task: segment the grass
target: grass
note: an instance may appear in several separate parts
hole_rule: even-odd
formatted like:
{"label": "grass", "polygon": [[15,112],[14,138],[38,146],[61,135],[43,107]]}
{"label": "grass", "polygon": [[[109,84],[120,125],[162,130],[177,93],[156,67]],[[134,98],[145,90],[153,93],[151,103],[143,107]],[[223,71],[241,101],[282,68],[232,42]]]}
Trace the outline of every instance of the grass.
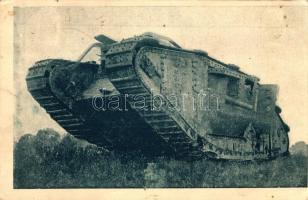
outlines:
{"label": "grass", "polygon": [[212,188],[227,187],[307,187],[307,157],[303,154],[297,154],[278,158],[270,161],[256,162],[238,162],[211,160],[206,159],[190,162],[176,160],[164,158],[149,159],[132,154],[126,155],[116,155],[105,152],[95,146],[74,138],[68,135],[62,137],[53,130],[48,129],[41,130],[35,135],[25,135],[14,145],[14,188],[133,188],[156,187],[160,188],[164,187],[173,188],[197,188],[208,187]]}

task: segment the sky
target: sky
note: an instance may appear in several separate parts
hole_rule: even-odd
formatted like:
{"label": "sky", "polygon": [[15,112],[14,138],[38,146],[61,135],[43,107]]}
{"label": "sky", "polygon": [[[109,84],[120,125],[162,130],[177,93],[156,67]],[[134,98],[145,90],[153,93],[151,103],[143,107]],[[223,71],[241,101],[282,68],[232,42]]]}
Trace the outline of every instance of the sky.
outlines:
{"label": "sky", "polygon": [[307,121],[308,117],[307,101],[308,93],[308,46],[308,33],[308,16],[307,7],[289,6],[276,6],[228,6],[174,7],[170,6],[158,7],[41,7],[15,8],[14,28],[14,65],[16,105],[14,140],[27,133],[35,133],[38,129],[50,127],[60,132],[65,132],[62,128],[58,126],[34,100],[27,90],[25,80],[28,68],[36,61],[48,58],[60,58],[76,60],[89,45],[95,42],[94,35],[105,34],[117,40],[148,32],[153,32],[170,37],[181,46],[188,49],[201,49],[207,52],[211,56],[226,63],[232,63],[240,66],[242,71],[259,77],[262,84],[279,84],[278,104],[282,109],[282,117],[291,129],[289,136],[291,145],[301,140],[308,143]]}

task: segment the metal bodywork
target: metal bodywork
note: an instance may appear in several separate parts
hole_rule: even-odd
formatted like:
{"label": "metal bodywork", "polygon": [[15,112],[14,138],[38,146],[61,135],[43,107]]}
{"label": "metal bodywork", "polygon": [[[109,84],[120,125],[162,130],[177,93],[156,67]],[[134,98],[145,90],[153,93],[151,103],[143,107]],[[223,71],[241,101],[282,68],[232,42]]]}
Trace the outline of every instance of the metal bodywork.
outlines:
{"label": "metal bodywork", "polygon": [[[145,34],[117,42],[105,36],[101,35],[96,37],[99,42],[86,51],[77,62],[62,60],[48,60],[40,61],[30,68],[27,78],[28,89],[32,95],[55,121],[71,134],[78,138],[83,139],[109,150],[120,151],[139,151],[144,154],[157,155],[171,155],[181,159],[197,159],[205,156],[218,159],[246,160],[263,159],[268,159],[288,153],[288,135],[289,129],[279,116],[280,108],[276,106],[277,86],[260,84],[258,78],[241,72],[237,66],[225,64],[209,56],[204,51],[183,49],[173,41],[168,38],[151,33]],[[81,61],[93,47],[98,47],[100,51],[100,63]],[[101,106],[97,106],[96,100],[101,100]]]}

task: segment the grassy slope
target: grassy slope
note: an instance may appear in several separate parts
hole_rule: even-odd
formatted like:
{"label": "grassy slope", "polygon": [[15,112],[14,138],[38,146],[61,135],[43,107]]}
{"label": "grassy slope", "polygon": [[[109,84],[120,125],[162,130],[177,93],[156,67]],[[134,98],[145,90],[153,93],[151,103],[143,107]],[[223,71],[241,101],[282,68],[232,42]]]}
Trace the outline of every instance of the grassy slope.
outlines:
{"label": "grassy slope", "polygon": [[282,157],[268,162],[238,162],[206,160],[206,159],[193,162],[188,162],[159,158],[150,161],[139,156],[127,155],[121,157],[106,153],[95,146],[82,142],[68,135],[62,138],[55,132],[51,130],[40,130],[36,136],[30,135],[25,135],[15,144],[14,153],[14,188],[48,188],[97,187],[165,187],[291,187],[307,187],[307,156],[299,154],[286,157]]}

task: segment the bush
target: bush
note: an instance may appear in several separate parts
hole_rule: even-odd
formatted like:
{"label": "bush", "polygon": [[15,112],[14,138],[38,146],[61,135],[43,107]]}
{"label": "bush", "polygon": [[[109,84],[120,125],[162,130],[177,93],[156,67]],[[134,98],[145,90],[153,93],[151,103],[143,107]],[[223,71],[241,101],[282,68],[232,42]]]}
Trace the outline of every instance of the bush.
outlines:
{"label": "bush", "polygon": [[131,188],[154,187],[223,187],[307,187],[307,156],[304,154],[298,154],[289,156],[281,157],[271,161],[255,162],[244,162],[222,161],[204,159],[193,162],[187,162],[164,158],[157,158],[153,160],[149,160],[134,154],[120,155],[114,155],[86,142],[76,139],[68,134],[61,137],[58,133],[50,129],[39,130],[35,136],[28,134],[21,137],[14,147],[14,188],[95,188],[99,187],[106,188]]}

